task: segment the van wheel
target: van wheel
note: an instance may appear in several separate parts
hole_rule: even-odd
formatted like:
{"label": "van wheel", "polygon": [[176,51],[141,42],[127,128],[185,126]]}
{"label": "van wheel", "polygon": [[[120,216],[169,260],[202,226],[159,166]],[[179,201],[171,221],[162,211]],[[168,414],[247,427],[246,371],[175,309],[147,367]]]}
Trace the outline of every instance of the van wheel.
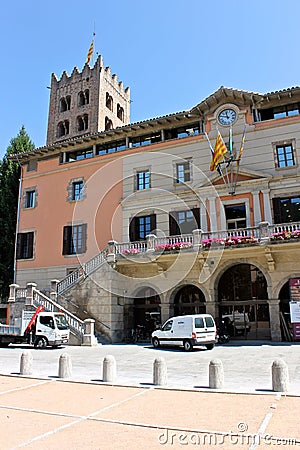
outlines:
{"label": "van wheel", "polygon": [[152,340],[153,347],[156,348],[160,347],[160,343],[158,339],[159,338],[154,337]]}
{"label": "van wheel", "polygon": [[183,343],[184,350],[187,351],[187,352],[192,350],[193,348],[193,346],[190,340],[185,340]]}
{"label": "van wheel", "polygon": [[46,348],[47,346],[47,339],[43,337],[38,337],[35,342],[34,345],[35,348]]}
{"label": "van wheel", "polygon": [[214,348],[214,344],[207,344],[206,346],[207,350],[212,350]]}

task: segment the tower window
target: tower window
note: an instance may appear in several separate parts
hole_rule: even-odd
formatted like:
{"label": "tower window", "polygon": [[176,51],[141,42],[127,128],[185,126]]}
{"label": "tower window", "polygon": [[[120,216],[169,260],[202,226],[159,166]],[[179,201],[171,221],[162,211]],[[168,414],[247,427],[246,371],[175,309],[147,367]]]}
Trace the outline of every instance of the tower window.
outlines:
{"label": "tower window", "polygon": [[105,117],[105,131],[109,130],[113,128],[113,124],[111,120],[107,117]]}
{"label": "tower window", "polygon": [[89,104],[89,90],[87,89],[84,91],[80,91],[78,95],[78,105],[79,107],[83,106],[87,104]]}
{"label": "tower window", "polygon": [[87,130],[88,128],[88,116],[86,113],[85,115],[77,117],[77,130],[80,131]]}
{"label": "tower window", "polygon": [[59,110],[60,112],[64,112],[68,110],[70,110],[71,101],[71,97],[69,96],[67,96],[60,99]]}
{"label": "tower window", "polygon": [[84,95],[85,93],[85,98],[86,104],[89,104],[89,90],[87,90],[89,89],[85,90]]}
{"label": "tower window", "polygon": [[57,132],[57,137],[61,137],[69,134],[69,122],[70,121],[66,120],[62,122],[61,121],[58,125]]}
{"label": "tower window", "polygon": [[123,123],[124,119],[124,110],[120,105],[118,102],[117,107],[117,116]]}
{"label": "tower window", "polygon": [[113,99],[111,95],[107,92],[106,95],[106,107],[112,111],[113,111]]}

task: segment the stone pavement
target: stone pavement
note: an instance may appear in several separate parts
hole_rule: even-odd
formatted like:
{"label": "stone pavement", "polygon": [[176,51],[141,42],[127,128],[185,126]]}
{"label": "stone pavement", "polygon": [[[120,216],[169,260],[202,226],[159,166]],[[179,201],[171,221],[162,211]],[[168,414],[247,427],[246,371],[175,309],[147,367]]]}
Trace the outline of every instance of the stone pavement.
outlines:
{"label": "stone pavement", "polygon": [[0,449],[4,450],[22,448],[35,450],[70,450],[113,450],[198,448],[207,449],[268,449],[280,446],[287,448],[300,448],[300,428],[299,423],[300,397],[271,392],[255,394],[231,393],[212,391],[167,389],[150,386],[114,386],[102,383],[86,383],[54,379],[31,378],[18,376],[0,375]]}

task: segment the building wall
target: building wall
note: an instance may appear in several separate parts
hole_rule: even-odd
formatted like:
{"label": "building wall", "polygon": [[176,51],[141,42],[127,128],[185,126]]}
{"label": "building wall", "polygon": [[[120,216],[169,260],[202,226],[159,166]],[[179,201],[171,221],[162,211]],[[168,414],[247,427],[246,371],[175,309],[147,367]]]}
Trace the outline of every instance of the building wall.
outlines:
{"label": "building wall", "polygon": [[[59,164],[59,157],[39,162],[37,172],[24,172],[23,191],[33,186],[37,193],[37,204],[36,208],[21,209],[19,232],[35,231],[34,254],[33,259],[17,261],[17,282],[23,284],[26,278],[34,282],[39,281],[40,288],[47,288],[49,284],[48,276],[61,279],[66,276],[66,269],[75,267],[94,256],[106,247],[109,239],[121,240],[121,232],[122,214],[119,206],[122,195],[122,161],[115,161],[112,165],[110,156],[87,161],[80,161],[67,164]],[[87,223],[87,250],[86,254],[70,256],[62,254],[63,238],[63,227],[72,223]],[[85,198],[80,201],[67,201],[68,190],[71,180],[83,178],[85,182]]]}

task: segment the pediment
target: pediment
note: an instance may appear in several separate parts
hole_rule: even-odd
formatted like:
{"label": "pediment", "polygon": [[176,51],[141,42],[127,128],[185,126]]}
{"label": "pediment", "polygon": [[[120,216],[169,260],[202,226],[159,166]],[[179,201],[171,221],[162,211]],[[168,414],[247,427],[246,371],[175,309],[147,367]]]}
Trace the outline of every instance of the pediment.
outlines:
{"label": "pediment", "polygon": [[203,116],[213,112],[220,106],[225,103],[232,103],[240,105],[251,105],[254,103],[260,102],[264,99],[264,95],[259,93],[243,90],[221,86],[221,87],[212,94],[206,98],[198,104],[191,108],[190,112],[199,114],[200,112]]}
{"label": "pediment", "polygon": [[[232,172],[233,178],[237,183],[245,181],[261,181],[268,180],[271,176],[262,172],[254,170],[247,170],[239,169],[237,174],[237,168],[234,162],[234,167],[232,167]],[[217,172],[210,178],[210,181],[213,186],[216,186],[224,184],[224,179],[227,180],[226,174],[225,174],[223,169],[224,178]],[[229,179],[231,179],[231,175],[230,168],[227,169]]]}
{"label": "pediment", "polygon": [[204,182],[201,187],[210,186],[212,185],[215,186],[225,185],[227,182],[227,180],[231,181],[233,180],[237,183],[243,182],[260,181],[266,181],[272,177],[270,175],[260,171],[248,170],[242,169],[240,168],[237,174],[237,168],[234,162],[234,167],[232,167],[232,177],[231,174],[230,168],[227,169],[228,177],[226,175],[225,171],[223,169],[223,174],[224,178],[215,170],[209,178],[209,181]]}

